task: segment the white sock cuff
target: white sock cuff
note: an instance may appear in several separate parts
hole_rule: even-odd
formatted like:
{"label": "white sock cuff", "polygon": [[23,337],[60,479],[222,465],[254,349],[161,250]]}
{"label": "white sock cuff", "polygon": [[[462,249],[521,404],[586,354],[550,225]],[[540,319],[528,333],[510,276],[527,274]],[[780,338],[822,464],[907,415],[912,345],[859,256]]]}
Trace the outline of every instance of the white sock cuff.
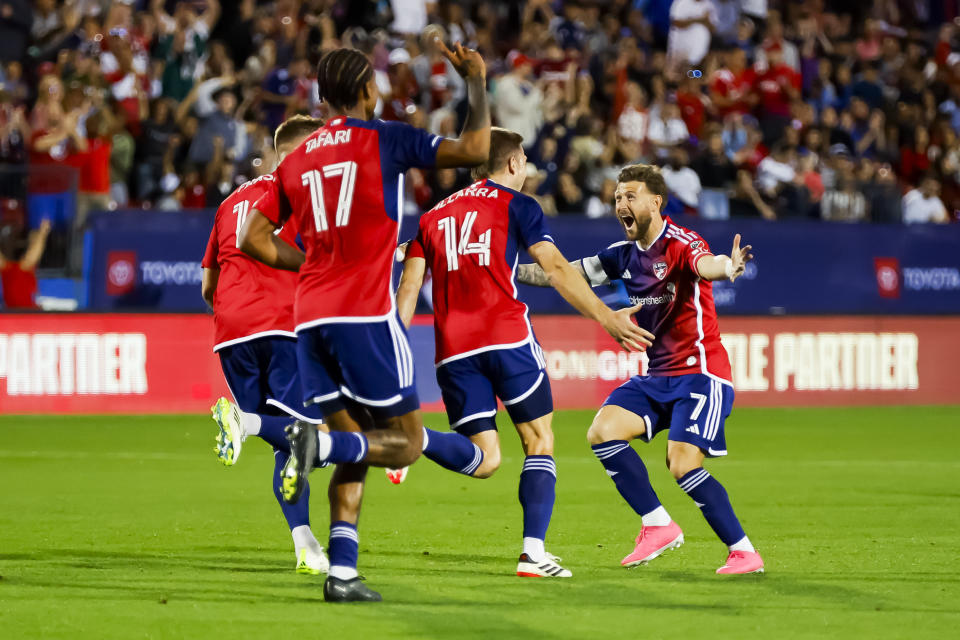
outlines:
{"label": "white sock cuff", "polygon": [[429,441],[429,431],[424,425],[422,428],[423,437],[422,435],[422,451],[425,451],[427,449]]}
{"label": "white sock cuff", "polygon": [[260,433],[262,422],[261,417],[257,414],[244,412],[238,409],[238,412],[241,418],[241,426],[244,432],[248,436],[256,436]]}
{"label": "white sock cuff", "polygon": [[755,552],[755,549],[747,536],[744,536],[743,538],[732,545],[728,546],[730,551],[734,551]]}
{"label": "white sock cuff", "polygon": [[527,554],[533,561],[538,561],[543,560],[546,554],[544,540],[530,537],[523,537],[523,552]]}
{"label": "white sock cuff", "polygon": [[316,539],[309,525],[300,525],[291,529],[291,533],[295,546],[296,551],[299,553],[299,549],[319,546],[319,543]]}
{"label": "white sock cuff", "polygon": [[665,508],[661,505],[649,513],[642,515],[642,522],[643,526],[666,526],[670,524],[671,518]]}
{"label": "white sock cuff", "polygon": [[330,565],[328,576],[343,580],[349,580],[358,577],[358,573],[356,568],[339,565]]}

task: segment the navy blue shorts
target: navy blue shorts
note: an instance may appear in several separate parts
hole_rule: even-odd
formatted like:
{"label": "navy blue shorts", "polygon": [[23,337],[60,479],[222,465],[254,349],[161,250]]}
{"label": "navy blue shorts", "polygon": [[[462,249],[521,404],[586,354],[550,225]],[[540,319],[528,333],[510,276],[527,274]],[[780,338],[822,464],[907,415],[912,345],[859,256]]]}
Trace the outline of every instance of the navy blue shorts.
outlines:
{"label": "navy blue shorts", "polygon": [[677,376],[635,376],[613,391],[603,404],[621,407],[643,418],[647,428],[641,439],[648,442],[660,431],[669,429],[669,440],[689,443],[698,447],[709,457],[727,455],[724,430],[725,421],[731,412],[735,394],[732,385],[703,374],[689,374]]}
{"label": "navy blue shorts", "polygon": [[234,344],[218,350],[222,368],[227,384],[237,405],[245,412],[272,415],[283,413],[316,423],[321,417],[319,410],[303,407],[301,384],[298,371],[296,351],[296,340],[289,337],[269,336]]}
{"label": "navy blue shorts", "polygon": [[514,423],[528,422],[553,412],[552,394],[541,347],[534,340],[526,345],[510,349],[496,349],[445,362],[437,368],[437,378],[451,428],[467,436],[496,428],[497,399],[500,399]]}
{"label": "navy blue shorts", "polygon": [[316,404],[324,416],[345,408],[347,402],[353,402],[366,407],[374,418],[396,417],[418,409],[419,403],[415,385],[414,363],[406,331],[396,315],[387,320],[367,323],[329,323],[301,329],[297,333],[297,358],[302,384],[303,404]]}

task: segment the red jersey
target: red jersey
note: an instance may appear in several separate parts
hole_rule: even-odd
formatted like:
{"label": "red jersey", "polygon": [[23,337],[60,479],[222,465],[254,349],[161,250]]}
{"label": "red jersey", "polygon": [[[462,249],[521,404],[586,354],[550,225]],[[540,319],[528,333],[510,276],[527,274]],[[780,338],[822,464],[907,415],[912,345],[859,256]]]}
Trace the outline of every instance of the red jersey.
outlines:
{"label": "red jersey", "polygon": [[660,235],[646,251],[635,242],[618,242],[592,257],[583,259],[582,264],[593,285],[604,284],[612,280],[623,280],[631,305],[644,304],[635,317],[639,326],[647,329],[655,335],[654,343],[647,351],[650,376],[672,376],[701,373],[732,384],[729,358],[721,342],[711,283],[700,278],[696,270],[696,262],[700,257],[712,255],[707,243],[696,233],[679,226],[666,218]]}
{"label": "red jersey", "polygon": [[[294,336],[293,307],[297,276],[295,272],[273,269],[249,257],[237,248],[237,234],[253,206],[276,180],[272,174],[267,174],[239,186],[218,208],[202,264],[203,268],[220,268],[220,274],[214,298],[215,351],[227,346],[266,336]],[[294,247],[296,239],[296,226],[288,223],[278,232],[278,236]]]}
{"label": "red jersey", "polygon": [[417,236],[408,249],[407,257],[424,257],[431,272],[435,323],[436,363],[441,364],[483,351],[520,347],[533,338],[526,305],[518,300],[515,276],[519,250],[543,241],[552,242],[541,208],[533,198],[485,179],[451,195],[421,217]]}
{"label": "red jersey", "polygon": [[721,118],[733,113],[746,114],[750,112],[749,95],[752,89],[753,81],[752,77],[753,73],[751,69],[744,69],[738,72],[734,72],[728,69],[723,68],[718,70],[713,74],[710,85],[710,89],[713,94],[731,101],[729,105],[718,110]]}
{"label": "red jersey", "polygon": [[786,89],[792,86],[798,93],[801,88],[801,78],[799,74],[786,64],[782,64],[768,69],[763,73],[755,74],[754,85],[760,96],[760,108],[761,114],[770,115],[788,116],[790,112],[790,97]]}
{"label": "red jersey", "polygon": [[284,159],[276,171],[277,179],[254,207],[278,226],[292,216],[304,244],[306,259],[299,272],[295,309],[296,330],[325,323],[384,321],[395,313],[392,270],[402,212],[404,174],[410,167],[433,168],[441,138],[400,122],[366,121],[339,116],[331,119]]}
{"label": "red jersey", "polygon": [[3,301],[6,307],[11,309],[16,308],[25,309],[36,308],[35,297],[37,289],[37,280],[34,270],[24,270],[19,262],[9,261],[0,272],[0,283],[2,287]]}

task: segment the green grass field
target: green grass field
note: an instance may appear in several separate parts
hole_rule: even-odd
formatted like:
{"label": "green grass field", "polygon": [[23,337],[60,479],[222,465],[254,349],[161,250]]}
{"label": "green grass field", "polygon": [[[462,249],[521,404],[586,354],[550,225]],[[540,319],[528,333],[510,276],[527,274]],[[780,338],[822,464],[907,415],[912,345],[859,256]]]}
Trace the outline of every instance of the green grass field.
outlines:
{"label": "green grass field", "polygon": [[[222,468],[211,453],[214,428],[208,417],[0,417],[0,637],[5,638],[569,638],[645,638],[950,637],[960,624],[960,407],[869,409],[735,410],[727,428],[730,457],[707,465],[726,486],[746,530],[765,557],[767,574],[724,578],[713,574],[726,555],[691,501],[675,485],[663,465],[666,438],[638,447],[666,506],[685,531],[687,544],[644,568],[621,570],[618,560],[629,551],[640,521],[621,499],[584,442],[590,412],[565,412],[557,415],[558,501],[547,544],[576,574],[568,581],[524,580],[513,576],[521,533],[516,488],[522,458],[515,434],[504,432],[504,464],[495,477],[481,482],[452,474],[421,458],[404,484],[395,488],[373,469],[361,529],[361,571],[386,600],[380,605],[329,605],[322,602],[321,579],[294,574],[292,544],[269,485],[272,456],[264,443],[250,439],[236,468]],[[325,543],[327,520],[325,490],[314,492],[314,529]],[[313,474],[315,486],[325,485],[327,471]],[[431,415],[427,424],[445,424]]]}

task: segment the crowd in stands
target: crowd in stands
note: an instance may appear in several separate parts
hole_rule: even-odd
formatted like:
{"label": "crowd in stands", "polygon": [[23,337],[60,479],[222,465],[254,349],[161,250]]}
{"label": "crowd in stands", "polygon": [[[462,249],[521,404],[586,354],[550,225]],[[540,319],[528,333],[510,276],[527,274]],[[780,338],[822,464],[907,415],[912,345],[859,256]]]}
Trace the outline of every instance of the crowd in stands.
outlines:
{"label": "crowd in stands", "polygon": [[[428,23],[442,25],[444,37],[478,49],[486,60],[494,121],[523,135],[529,161],[525,190],[538,198],[547,214],[611,215],[617,168],[629,162],[661,164],[671,194],[669,211],[696,213],[703,217],[819,218],[841,222],[949,222],[960,208],[960,63],[957,0],[533,0],[509,2],[397,0],[237,0],[0,0],[0,162],[7,166],[64,166],[74,168],[79,192],[77,225],[91,208],[150,207],[165,210],[216,206],[238,183],[273,169],[272,130],[295,112],[323,116],[312,72],[323,52],[339,46],[357,47],[371,55],[382,97],[381,118],[405,121],[443,135],[456,135],[465,113],[463,82],[423,32]],[[450,169],[409,175],[407,201],[410,212],[422,211],[469,181],[467,172]],[[4,196],[11,196],[9,177],[0,177]]]}

